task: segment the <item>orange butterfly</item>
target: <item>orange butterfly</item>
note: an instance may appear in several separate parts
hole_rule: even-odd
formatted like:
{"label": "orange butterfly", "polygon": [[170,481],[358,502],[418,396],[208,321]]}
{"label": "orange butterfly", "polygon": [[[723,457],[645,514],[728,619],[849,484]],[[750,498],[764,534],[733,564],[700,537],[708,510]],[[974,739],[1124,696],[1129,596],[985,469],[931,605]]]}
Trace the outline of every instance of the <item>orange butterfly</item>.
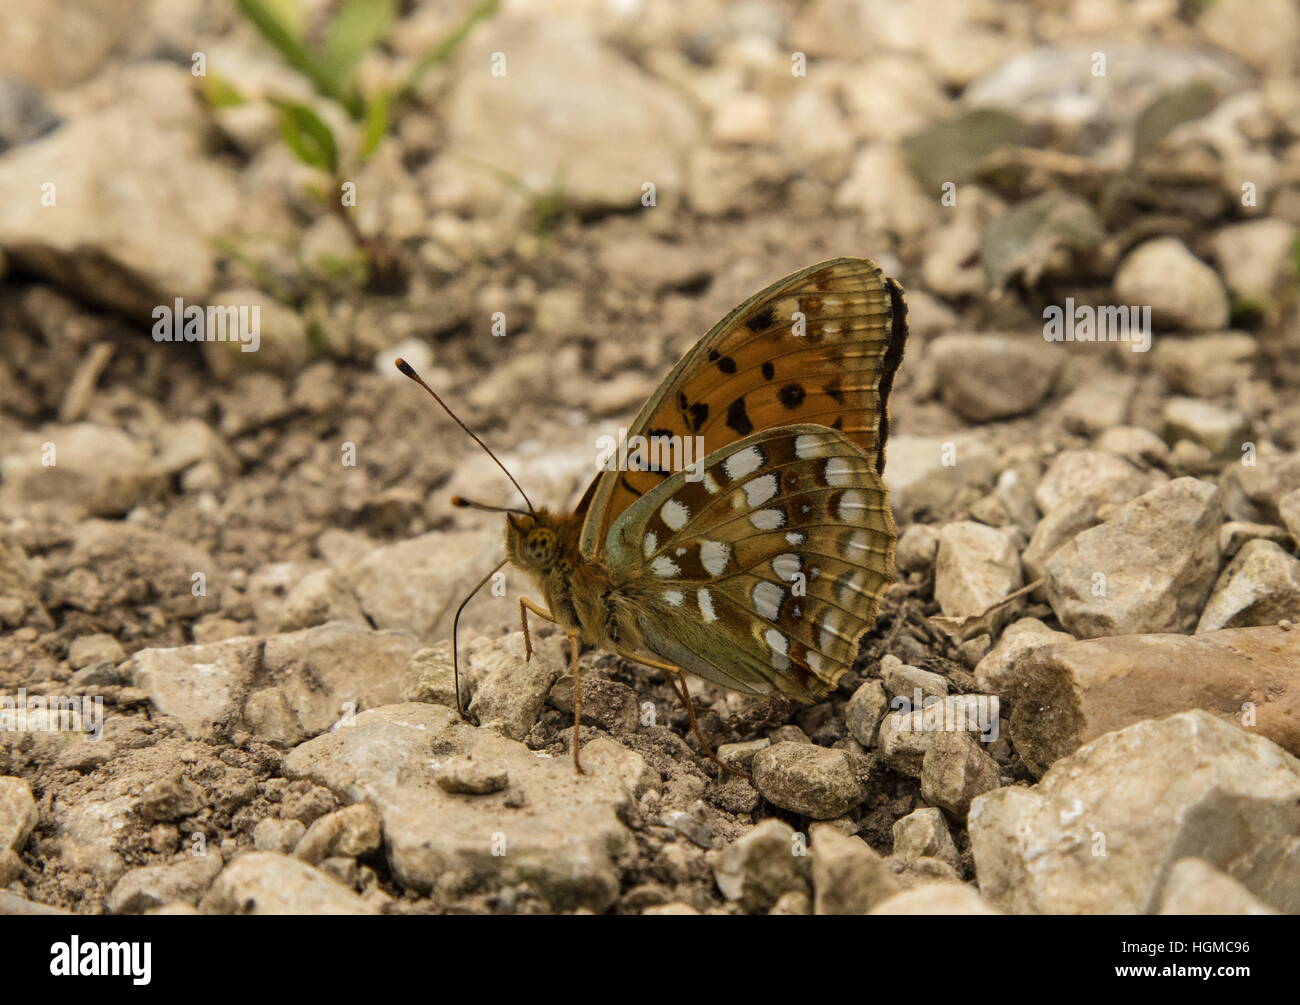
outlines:
{"label": "orange butterfly", "polygon": [[[705,751],[717,761],[699,731],[683,672],[747,694],[781,693],[808,704],[829,692],[855,661],[861,637],[875,624],[880,596],[893,578],[896,532],[882,477],[889,420],[888,399],[907,338],[906,307],[901,287],[869,260],[845,258],[814,265],[782,279],[738,306],[685,354],[636,417],[628,436],[681,443],[673,438],[702,437],[703,468],[691,472],[641,464],[598,474],[572,513],[537,509],[498,459],[528,509],[496,508],[453,498],[453,504],[506,512],[506,560],[530,575],[545,599],[545,608],[523,597],[520,611],[529,659],[528,611],[563,627],[570,641],[574,687],[574,764],[580,773],[578,656],[583,642],[668,673]],[[408,364],[399,359],[396,366],[448,408]],[[447,409],[477,443],[488,447]]]}

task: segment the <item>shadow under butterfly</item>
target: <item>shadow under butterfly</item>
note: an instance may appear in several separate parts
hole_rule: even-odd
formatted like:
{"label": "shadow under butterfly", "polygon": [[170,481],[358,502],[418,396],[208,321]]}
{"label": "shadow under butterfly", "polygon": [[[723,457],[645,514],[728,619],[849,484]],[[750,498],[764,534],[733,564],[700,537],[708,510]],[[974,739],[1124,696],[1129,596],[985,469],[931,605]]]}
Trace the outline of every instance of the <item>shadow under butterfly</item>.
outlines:
{"label": "shadow under butterfly", "polygon": [[881,596],[894,577],[896,531],[883,480],[891,388],[908,338],[903,290],[868,259],[841,258],[814,265],[783,278],[735,308],[684,355],[641,410],[627,433],[631,437],[703,437],[703,470],[607,470],[598,474],[572,512],[538,509],[500,461],[403,359],[397,369],[421,385],[496,463],[522,496],[526,508],[494,507],[456,497],[453,505],[505,513],[505,558],[460,604],[453,625],[453,663],[461,715],[457,634],[460,611],[507,561],[527,573],[543,596],[544,605],[521,597],[520,610],[527,659],[532,657],[528,613],[560,625],[569,640],[574,695],[573,760],[579,773],[580,652],[583,642],[667,674],[706,755],[723,767],[699,728],[684,673],[751,695],[782,694],[807,705],[827,695],[856,660],[861,639],[875,624]]}

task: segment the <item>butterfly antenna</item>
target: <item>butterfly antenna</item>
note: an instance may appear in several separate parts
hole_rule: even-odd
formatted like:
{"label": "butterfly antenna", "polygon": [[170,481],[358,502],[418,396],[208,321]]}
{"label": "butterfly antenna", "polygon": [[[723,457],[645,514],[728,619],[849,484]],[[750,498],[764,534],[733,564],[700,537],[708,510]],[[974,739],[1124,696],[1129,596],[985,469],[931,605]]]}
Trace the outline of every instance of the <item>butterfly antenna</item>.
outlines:
{"label": "butterfly antenna", "polygon": [[471,430],[450,408],[443,400],[404,359],[399,357],[394,362],[397,369],[424,389],[471,438],[488,454],[519,492],[528,507],[529,515],[535,515],[536,511],[528,497],[518,482],[500,460],[483,441],[480,437]]}
{"label": "butterfly antenna", "polygon": [[459,682],[458,642],[458,628],[461,615],[468,603],[487,582],[506,564],[507,560],[504,560],[486,575],[460,603],[453,618],[453,671],[457,710],[462,719],[467,718],[462,705],[461,692]]}
{"label": "butterfly antenna", "polygon": [[516,508],[489,505],[470,500],[460,496],[452,496],[449,501],[452,506],[459,508],[469,508],[487,512],[508,513],[526,516],[534,515],[527,511]]}

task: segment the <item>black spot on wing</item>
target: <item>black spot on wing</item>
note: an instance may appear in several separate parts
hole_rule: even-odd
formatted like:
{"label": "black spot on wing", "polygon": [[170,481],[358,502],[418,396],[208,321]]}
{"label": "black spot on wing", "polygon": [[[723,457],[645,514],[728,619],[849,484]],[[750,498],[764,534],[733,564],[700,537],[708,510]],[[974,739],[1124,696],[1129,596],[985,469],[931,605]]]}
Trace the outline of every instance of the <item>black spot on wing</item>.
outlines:
{"label": "black spot on wing", "polygon": [[737,366],[734,359],[729,356],[723,356],[714,349],[708,351],[708,358],[709,362],[715,363],[721,372],[728,375],[734,374],[737,370]]}
{"label": "black spot on wing", "polygon": [[771,381],[774,377],[774,365],[769,359],[768,361],[764,361],[761,368],[764,379]]}
{"label": "black spot on wing", "polygon": [[689,413],[689,421],[690,425],[693,430],[699,430],[707,420],[710,412],[709,406],[703,402],[698,402],[690,406]]}
{"label": "black spot on wing", "polygon": [[726,422],[727,426],[741,436],[745,436],[753,431],[753,424],[747,414],[744,397],[741,397],[732,402],[728,409]]}
{"label": "black spot on wing", "polygon": [[798,383],[789,383],[780,388],[778,392],[778,400],[787,410],[795,410],[801,405],[805,398],[806,394],[804,387]]}
{"label": "black spot on wing", "polygon": [[774,308],[770,306],[749,319],[745,323],[747,328],[756,334],[767,330],[773,325],[776,319],[776,313]]}

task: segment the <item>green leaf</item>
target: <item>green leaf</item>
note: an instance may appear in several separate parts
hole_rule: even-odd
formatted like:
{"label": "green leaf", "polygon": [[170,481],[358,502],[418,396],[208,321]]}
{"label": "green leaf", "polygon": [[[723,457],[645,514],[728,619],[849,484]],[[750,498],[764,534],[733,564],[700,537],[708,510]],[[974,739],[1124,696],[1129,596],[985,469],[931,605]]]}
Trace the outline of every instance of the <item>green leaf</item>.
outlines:
{"label": "green leaf", "polygon": [[267,42],[280,53],[287,63],[310,81],[319,93],[347,105],[345,100],[323,63],[306,45],[301,36],[299,27],[289,19],[285,12],[291,9],[296,13],[296,5],[288,5],[285,0],[236,0],[239,8],[252,23]]}
{"label": "green leaf", "polygon": [[1088,255],[1100,245],[1106,233],[1097,214],[1087,202],[1066,192],[1050,191],[1009,209],[986,227],[981,240],[981,256],[989,286],[993,290],[1003,290],[1013,278],[1021,278],[1027,287],[1036,284],[1056,250],[1065,249],[1076,255]]}
{"label": "green leaf", "polygon": [[380,89],[370,96],[366,109],[365,124],[360,153],[361,160],[367,160],[374,153],[386,135],[390,124],[390,114],[391,94],[386,90]]}
{"label": "green leaf", "polygon": [[305,105],[279,100],[275,102],[280,111],[279,122],[282,136],[286,143],[300,160],[309,165],[334,174],[338,171],[338,149],[332,130],[311,108]]}
{"label": "green leaf", "polygon": [[1140,114],[1134,125],[1134,143],[1132,159],[1135,163],[1156,147],[1163,138],[1183,123],[1204,117],[1219,103],[1210,86],[1200,80],[1161,94],[1147,105]]}
{"label": "green leaf", "polygon": [[209,71],[202,80],[201,87],[203,95],[208,104],[214,108],[229,107],[243,104],[247,100],[228,79],[214,71]]}
{"label": "green leaf", "polygon": [[391,0],[346,0],[342,8],[329,26],[324,47],[324,65],[340,94],[349,90],[352,76],[357,66],[365,56],[387,33],[396,15],[395,3]]}
{"label": "green leaf", "polygon": [[902,148],[914,173],[928,192],[937,192],[945,182],[960,183],[972,178],[986,158],[996,150],[1022,145],[1027,141],[1031,131],[1028,125],[1011,113],[995,109],[976,109],[926,127],[902,140]]}
{"label": "green leaf", "polygon": [[464,19],[447,34],[443,39],[420,58],[409,74],[402,88],[399,96],[404,98],[414,91],[420,81],[430,69],[448,60],[478,22],[496,14],[499,8],[500,0],[481,0],[468,13]]}

